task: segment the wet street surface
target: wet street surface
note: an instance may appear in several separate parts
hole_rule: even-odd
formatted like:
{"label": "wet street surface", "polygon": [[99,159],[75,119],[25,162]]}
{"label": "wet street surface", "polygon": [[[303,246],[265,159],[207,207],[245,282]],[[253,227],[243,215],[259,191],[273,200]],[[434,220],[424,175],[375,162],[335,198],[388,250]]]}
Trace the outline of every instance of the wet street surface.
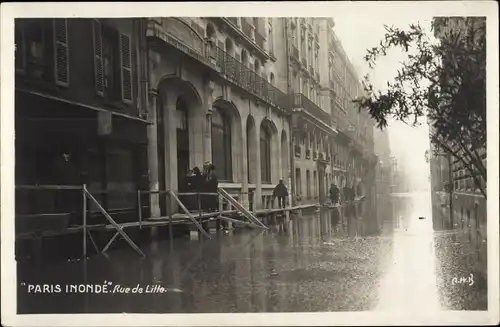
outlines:
{"label": "wet street surface", "polygon": [[[277,222],[267,231],[236,230],[228,232],[213,233],[212,240],[186,238],[155,242],[141,246],[147,258],[141,258],[127,246],[111,252],[107,255],[94,256],[85,261],[35,266],[18,266],[18,313],[181,313],[294,312],[396,310],[426,312],[445,310],[487,310],[486,283],[477,275],[472,285],[453,283],[453,278],[476,274],[470,264],[476,254],[468,246],[457,241],[456,232],[433,232],[429,197],[419,194],[406,199],[392,199],[393,204],[378,220],[365,209],[362,204],[339,210],[333,209],[294,217],[288,222]],[[69,285],[107,285],[107,294],[67,292],[65,288]],[[32,285],[60,285],[61,291],[50,289],[48,294],[32,294],[36,289]]]}

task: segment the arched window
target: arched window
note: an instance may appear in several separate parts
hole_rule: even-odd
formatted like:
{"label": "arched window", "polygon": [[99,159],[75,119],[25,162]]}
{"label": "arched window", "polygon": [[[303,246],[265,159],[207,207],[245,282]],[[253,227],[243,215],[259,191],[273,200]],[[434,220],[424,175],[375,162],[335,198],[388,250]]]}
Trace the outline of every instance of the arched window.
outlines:
{"label": "arched window", "polygon": [[219,180],[224,181],[232,181],[232,162],[231,139],[231,131],[230,120],[226,113],[221,109],[215,106],[212,116],[212,133],[211,131],[212,139],[212,162],[216,169],[216,174]]}
{"label": "arched window", "polygon": [[261,165],[261,181],[264,183],[271,183],[271,144],[270,140],[271,140],[270,134],[267,128],[261,125],[260,136],[260,143]]}

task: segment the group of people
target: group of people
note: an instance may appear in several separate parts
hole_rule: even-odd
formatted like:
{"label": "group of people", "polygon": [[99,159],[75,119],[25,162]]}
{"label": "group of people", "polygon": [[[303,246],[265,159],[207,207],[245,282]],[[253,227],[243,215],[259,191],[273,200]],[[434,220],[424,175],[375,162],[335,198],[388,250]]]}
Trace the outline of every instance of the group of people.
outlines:
{"label": "group of people", "polygon": [[200,195],[200,202],[198,205],[198,197],[192,195],[188,196],[184,196],[184,203],[188,210],[196,210],[200,209],[206,212],[212,212],[217,210],[218,206],[218,197],[216,193],[218,192],[218,179],[215,173],[215,166],[210,162],[206,162],[203,167],[203,172],[197,167],[195,167],[189,171],[185,181],[187,192],[192,193],[215,193],[212,195],[204,194]]}
{"label": "group of people", "polygon": [[[338,204],[340,200],[340,194],[341,196],[340,190],[337,186],[336,184],[332,183],[329,191],[330,199],[332,204]],[[343,201],[353,201],[355,198],[355,191],[354,187],[348,187],[347,185],[343,187],[342,191],[342,195]]]}

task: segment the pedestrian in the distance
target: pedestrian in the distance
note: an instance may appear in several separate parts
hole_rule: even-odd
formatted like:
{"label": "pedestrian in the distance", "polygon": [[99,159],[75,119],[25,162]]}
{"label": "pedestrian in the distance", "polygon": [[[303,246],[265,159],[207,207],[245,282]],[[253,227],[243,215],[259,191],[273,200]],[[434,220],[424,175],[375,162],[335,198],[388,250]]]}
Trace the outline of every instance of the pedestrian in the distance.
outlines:
{"label": "pedestrian in the distance", "polygon": [[286,186],[284,184],[282,179],[281,178],[279,182],[276,186],[273,191],[273,199],[277,197],[278,199],[278,207],[281,208],[285,208],[285,200],[288,195],[288,191]]}
{"label": "pedestrian in the distance", "polygon": [[337,204],[339,201],[339,195],[340,191],[336,184],[332,183],[330,189],[330,198],[333,205]]}

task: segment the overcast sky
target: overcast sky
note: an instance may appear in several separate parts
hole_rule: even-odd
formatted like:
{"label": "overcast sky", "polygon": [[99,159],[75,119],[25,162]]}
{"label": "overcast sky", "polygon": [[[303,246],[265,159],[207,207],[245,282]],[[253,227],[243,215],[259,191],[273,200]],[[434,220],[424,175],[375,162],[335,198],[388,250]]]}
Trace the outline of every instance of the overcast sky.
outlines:
{"label": "overcast sky", "polygon": [[[376,46],[385,35],[384,24],[391,26],[403,28],[410,24],[419,22],[423,28],[430,29],[430,24],[432,17],[424,14],[419,16],[414,13],[404,15],[399,11],[397,17],[386,18],[381,15],[377,16],[367,12],[359,12],[355,15],[334,16],[335,24],[335,32],[340,40],[345,51],[357,71],[359,78],[363,78],[366,74],[370,73],[372,82],[376,88],[384,88],[388,81],[393,79],[400,64],[406,58],[405,54],[396,50],[388,53],[388,56],[378,61],[375,70],[370,70],[363,58],[367,49]],[[389,129],[389,135],[391,151],[406,168],[412,171],[415,182],[426,182],[429,170],[424,158],[425,150],[429,148],[428,131],[427,125],[416,128],[410,127],[400,122],[392,122]]]}

